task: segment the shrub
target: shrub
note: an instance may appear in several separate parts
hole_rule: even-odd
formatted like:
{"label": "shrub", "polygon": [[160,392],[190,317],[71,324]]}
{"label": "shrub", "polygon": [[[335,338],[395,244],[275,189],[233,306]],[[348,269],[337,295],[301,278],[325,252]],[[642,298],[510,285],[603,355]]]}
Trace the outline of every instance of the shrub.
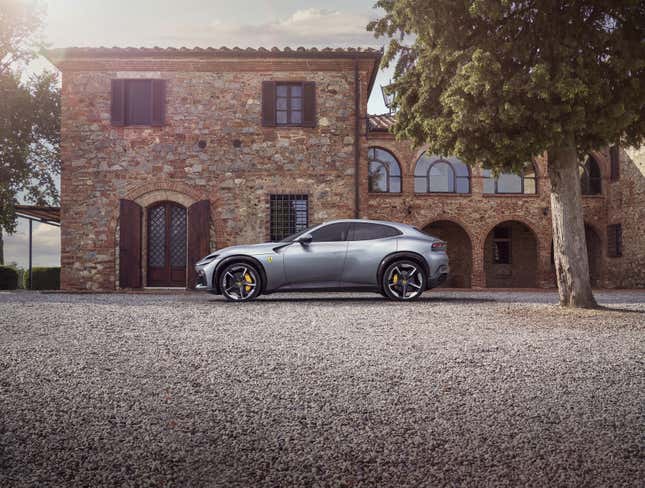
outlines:
{"label": "shrub", "polygon": [[7,266],[0,266],[0,289],[7,290],[12,290],[17,289],[18,285],[18,273],[15,268]]}
{"label": "shrub", "polygon": [[[56,290],[60,288],[60,267],[32,267],[33,285],[30,289],[37,290]],[[25,269],[24,278],[24,287],[29,290],[29,271]]]}

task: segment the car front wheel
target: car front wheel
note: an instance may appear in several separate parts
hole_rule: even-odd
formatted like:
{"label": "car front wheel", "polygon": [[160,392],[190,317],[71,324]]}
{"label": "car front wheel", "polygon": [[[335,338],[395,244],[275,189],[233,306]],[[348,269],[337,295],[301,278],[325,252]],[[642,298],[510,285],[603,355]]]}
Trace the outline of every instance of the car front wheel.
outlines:
{"label": "car front wheel", "polygon": [[409,260],[401,260],[391,263],[385,270],[382,280],[382,290],[387,297],[394,300],[405,301],[411,301],[419,298],[425,289],[426,285],[426,279],[424,271],[420,265],[413,261]]}
{"label": "car front wheel", "polygon": [[227,265],[221,273],[219,279],[219,284],[222,294],[227,300],[240,302],[252,300],[260,294],[260,276],[255,267],[245,262],[238,262]]}

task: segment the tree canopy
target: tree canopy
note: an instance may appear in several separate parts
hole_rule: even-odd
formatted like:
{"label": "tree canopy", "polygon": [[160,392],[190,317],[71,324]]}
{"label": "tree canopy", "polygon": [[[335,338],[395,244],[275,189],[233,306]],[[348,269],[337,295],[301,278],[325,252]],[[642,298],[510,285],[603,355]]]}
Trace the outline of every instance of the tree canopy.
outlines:
{"label": "tree canopy", "polygon": [[58,200],[58,192],[55,182],[56,175],[60,172],[60,91],[57,75],[47,72],[27,77],[24,72],[27,65],[36,55],[39,44],[38,36],[41,23],[41,13],[32,5],[16,0],[0,0],[0,230],[13,232],[15,228],[15,206],[19,201],[37,204],[55,204]]}
{"label": "tree canopy", "polygon": [[380,0],[375,5],[385,10],[385,16],[367,26],[377,35],[391,38],[383,60],[384,64],[396,63],[392,89],[398,118],[392,130],[397,136],[413,140],[417,144],[428,144],[433,153],[454,154],[471,164],[478,162],[496,169],[519,169],[523,162],[567,140],[573,140],[579,154],[613,143],[640,145],[645,132],[643,87],[645,7],[641,0],[533,1],[465,0]]}

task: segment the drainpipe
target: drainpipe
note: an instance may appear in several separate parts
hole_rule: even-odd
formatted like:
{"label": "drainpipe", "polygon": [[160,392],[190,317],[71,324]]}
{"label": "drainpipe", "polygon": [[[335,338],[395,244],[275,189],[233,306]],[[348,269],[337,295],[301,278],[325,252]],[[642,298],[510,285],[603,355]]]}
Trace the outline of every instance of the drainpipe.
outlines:
{"label": "drainpipe", "polygon": [[360,122],[359,111],[360,107],[359,72],[358,57],[354,57],[354,108],[355,112],[354,143],[354,163],[355,185],[354,218],[359,218],[360,214],[360,183],[359,178],[360,156],[360,143],[359,139],[360,135]]}

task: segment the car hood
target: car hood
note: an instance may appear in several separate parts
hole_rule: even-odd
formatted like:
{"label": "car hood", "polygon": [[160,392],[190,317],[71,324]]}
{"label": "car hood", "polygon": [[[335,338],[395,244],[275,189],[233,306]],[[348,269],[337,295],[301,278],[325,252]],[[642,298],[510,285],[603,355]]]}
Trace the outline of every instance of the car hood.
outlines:
{"label": "car hood", "polygon": [[219,249],[211,254],[223,255],[244,254],[255,255],[274,254],[273,249],[280,244],[273,242],[268,242],[268,243],[241,245],[232,246],[220,249]]}

